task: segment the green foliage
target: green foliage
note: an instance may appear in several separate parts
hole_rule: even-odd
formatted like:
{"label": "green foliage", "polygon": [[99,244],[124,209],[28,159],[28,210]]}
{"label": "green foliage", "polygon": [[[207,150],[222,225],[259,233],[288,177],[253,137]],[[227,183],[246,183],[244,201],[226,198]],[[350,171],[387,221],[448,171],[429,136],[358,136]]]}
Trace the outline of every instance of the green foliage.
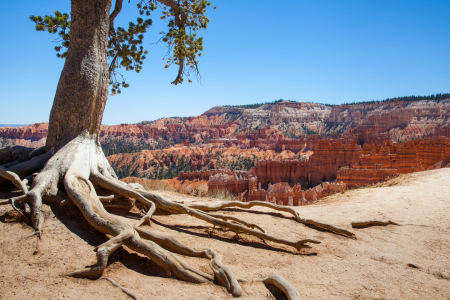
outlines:
{"label": "green foliage", "polygon": [[102,149],[106,156],[122,153],[136,153],[142,150],[152,150],[163,149],[174,146],[174,141],[168,141],[161,138],[151,143],[150,141],[144,138],[140,138],[139,140],[131,140],[129,141],[125,139],[107,137],[103,140],[101,142]]}
{"label": "green foliage", "polygon": [[261,107],[262,105],[275,104],[285,101],[292,102],[297,102],[293,100],[289,100],[279,99],[280,100],[276,100],[269,102],[260,103],[243,105],[222,105],[222,107],[229,107],[238,108],[251,109],[255,109]]}
{"label": "green foliage", "polygon": [[[161,32],[162,36],[159,41],[167,43],[168,49],[167,55],[163,59],[167,60],[166,68],[173,64],[179,65],[178,77],[171,83],[176,84],[183,82],[183,77],[187,77],[191,83],[189,76],[192,71],[199,77],[198,60],[203,49],[203,38],[197,36],[197,30],[206,29],[209,19],[205,16],[206,8],[212,4],[204,0],[192,0],[173,2],[173,7],[168,8],[155,0],[141,0],[137,3],[138,13],[146,18],[137,17],[136,23],[130,22],[127,30],[121,27],[115,28],[110,28],[107,53],[108,57],[111,89],[111,95],[121,93],[121,89],[129,86],[119,69],[123,68],[127,71],[133,70],[138,73],[142,70],[142,66],[148,52],[144,50],[143,43],[144,35],[148,28],[152,25],[152,21],[149,17],[153,11],[159,7],[163,9],[161,19],[168,21],[168,32]],[[47,31],[53,34],[58,33],[59,37],[56,41],[61,43],[55,49],[59,58],[66,58],[68,49],[70,45],[70,33],[71,21],[68,14],[55,11],[54,15],[44,16],[45,17],[31,15],[30,20],[36,23],[36,31]]]}
{"label": "green foliage", "polygon": [[172,117],[165,117],[159,118],[155,120],[151,121],[142,121],[138,123],[135,124],[138,125],[149,125],[155,123],[160,120],[163,119],[168,119],[171,121],[166,121],[166,124],[178,123],[182,123],[186,121],[189,118],[185,117],[174,116]]}
{"label": "green foliage", "polygon": [[58,33],[59,37],[57,41],[61,43],[61,45],[54,48],[57,53],[56,56],[60,58],[65,58],[67,55],[67,50],[63,50],[62,54],[60,53],[63,48],[68,49],[69,45],[70,29],[71,23],[69,19],[69,14],[65,13],[63,14],[56,10],[54,16],[50,15],[50,16],[45,15],[44,17],[31,15],[30,20],[36,23],[35,29],[38,31],[47,31],[52,34]]}
{"label": "green foliage", "polygon": [[[317,103],[330,107],[333,107],[341,105],[359,105],[370,104],[391,102],[398,101],[410,102],[424,100],[434,100],[439,102],[446,99],[450,99],[450,93],[438,93],[433,95],[425,96],[407,96],[391,98],[388,98],[384,100],[376,100],[360,102],[356,102],[339,104]],[[283,101],[292,102],[299,102],[295,100],[288,100],[280,99],[270,102],[258,103],[254,104],[240,105],[222,105],[222,107],[228,107],[250,109],[255,109],[260,107],[263,105],[271,104],[275,104],[279,103]]]}
{"label": "green foliage", "polygon": [[154,179],[170,179],[178,177],[181,172],[187,172],[191,171],[192,162],[190,158],[185,156],[176,159],[171,155],[167,155],[163,153],[159,160],[166,163],[163,164],[159,164],[154,161],[150,161],[151,169],[143,171],[138,171],[136,166],[133,161],[128,164],[121,164],[121,162],[116,161],[111,164],[117,175],[119,179],[132,176],[141,178]]}
{"label": "green foliage", "polygon": [[302,137],[302,135],[300,134],[296,134],[296,133],[289,130],[285,132],[283,133],[285,133],[287,138],[297,139],[301,139]]}
{"label": "green foliage", "polygon": [[307,137],[312,134],[316,134],[319,133],[311,129],[307,126],[304,124],[301,125],[301,126],[306,135],[306,137]]}
{"label": "green foliage", "polygon": [[[111,30],[108,42],[108,57],[111,61],[110,66],[110,85],[112,85],[111,94],[121,93],[120,87],[125,88],[129,86],[118,69],[123,68],[127,71],[133,70],[138,74],[142,69],[143,61],[146,57],[147,51],[145,51],[142,45],[145,31],[153,24],[151,19],[144,20],[138,16],[137,20],[137,24],[130,22],[127,30],[119,26],[116,30]],[[122,81],[118,80],[118,76],[121,76]]]}
{"label": "green foliage", "polygon": [[418,101],[423,100],[433,100],[439,102],[443,100],[448,99],[450,98],[450,93],[436,93],[438,94],[434,94],[426,96],[404,96],[400,97],[388,98],[384,100],[376,100],[361,102],[344,103],[343,105],[359,105],[381,103],[388,103],[397,101],[410,102]]}
{"label": "green foliage", "polygon": [[[189,1],[179,1],[179,7],[167,7],[164,5],[159,5],[163,10],[160,18],[167,21],[168,31],[162,33],[161,41],[167,44],[168,48],[167,54],[164,58],[167,63],[164,68],[169,68],[172,64],[179,65],[179,72],[177,78],[171,83],[176,84],[183,82],[183,76],[186,76],[190,82],[192,82],[189,78],[190,73],[193,72],[198,75],[198,57],[202,56],[203,46],[203,38],[197,36],[198,29],[206,29],[209,20],[205,15],[207,8],[212,5],[209,1],[201,0],[191,0]],[[151,11],[157,8],[158,1],[146,0],[141,0],[138,4],[138,8],[141,15],[149,15]]]}

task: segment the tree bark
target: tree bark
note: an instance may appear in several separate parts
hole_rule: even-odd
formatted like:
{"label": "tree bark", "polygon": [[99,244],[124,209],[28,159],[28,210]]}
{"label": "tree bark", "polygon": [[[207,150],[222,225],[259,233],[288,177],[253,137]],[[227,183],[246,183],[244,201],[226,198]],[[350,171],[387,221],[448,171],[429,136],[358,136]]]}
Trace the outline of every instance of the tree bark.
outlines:
{"label": "tree bark", "polygon": [[55,153],[70,141],[78,136],[83,135],[87,138],[97,139],[97,135],[100,129],[102,118],[108,95],[108,79],[107,47],[109,28],[109,13],[112,0],[71,0],[72,21],[70,37],[70,45],[64,67],[61,74],[50,115],[48,135],[46,145],[46,151],[51,150]]}

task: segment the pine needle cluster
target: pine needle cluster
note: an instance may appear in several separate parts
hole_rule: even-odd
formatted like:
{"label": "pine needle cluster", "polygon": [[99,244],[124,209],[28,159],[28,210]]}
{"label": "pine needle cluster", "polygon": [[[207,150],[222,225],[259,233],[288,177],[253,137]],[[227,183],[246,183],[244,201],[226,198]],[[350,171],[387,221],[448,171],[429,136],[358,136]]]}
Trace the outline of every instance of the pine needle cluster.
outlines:
{"label": "pine needle cluster", "polygon": [[[122,67],[127,71],[134,71],[138,73],[142,70],[143,62],[148,54],[143,45],[144,35],[152,24],[151,13],[159,8],[163,9],[161,19],[167,21],[168,31],[159,33],[163,36],[158,40],[167,44],[168,51],[163,59],[167,61],[165,68],[169,68],[173,64],[178,66],[178,74],[172,84],[183,83],[185,76],[190,83],[189,75],[193,72],[199,77],[198,60],[203,50],[203,38],[197,36],[197,30],[206,29],[209,20],[205,15],[207,7],[211,6],[210,2],[203,0],[195,0],[179,1],[177,7],[167,7],[162,3],[166,1],[148,0],[141,0],[136,4],[140,17],[134,22],[129,22],[127,29],[122,27],[110,28],[107,53],[108,57],[110,77],[109,81],[111,95],[120,94],[122,88],[130,87],[120,70]],[[30,20],[34,22],[36,31],[46,31],[52,34],[60,35],[55,41],[61,44],[55,47],[57,58],[66,58],[70,44],[70,29],[71,25],[70,14],[55,11],[53,15],[38,16],[30,15]]]}

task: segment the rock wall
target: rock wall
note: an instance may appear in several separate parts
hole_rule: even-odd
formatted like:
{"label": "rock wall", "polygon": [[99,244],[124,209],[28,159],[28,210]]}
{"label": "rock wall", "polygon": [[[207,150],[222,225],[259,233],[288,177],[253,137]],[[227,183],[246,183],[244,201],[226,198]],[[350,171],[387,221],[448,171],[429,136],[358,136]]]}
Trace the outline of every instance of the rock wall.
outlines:
{"label": "rock wall", "polygon": [[394,169],[357,169],[345,167],[339,170],[337,177],[337,183],[343,183],[348,188],[355,188],[379,183],[390,179],[399,175],[398,171]]}
{"label": "rock wall", "polygon": [[208,184],[208,192],[212,193],[224,190],[228,191],[234,194],[239,194],[244,192],[249,189],[249,179],[239,174],[233,173],[235,174],[218,173],[209,177]]}
{"label": "rock wall", "polygon": [[[333,193],[340,192],[347,188],[354,188],[379,183],[403,173],[422,171],[428,168],[439,168],[449,165],[450,159],[450,138],[437,138],[411,141],[399,144],[389,141],[380,144],[373,142],[365,144],[362,148],[357,145],[355,140],[352,144],[345,144],[341,142],[331,142],[327,140],[320,140],[313,154],[307,160],[290,159],[271,159],[258,161],[258,165],[247,172],[230,171],[230,169],[187,172],[181,173],[178,179],[182,181],[188,180],[193,181],[208,181],[208,191],[215,192],[222,190],[238,195],[247,192],[246,201],[260,200],[285,205],[304,205]],[[173,150],[180,151],[191,158],[195,157],[195,153],[191,152],[193,148],[186,148],[180,147]],[[209,149],[203,149],[202,154],[211,153]],[[234,150],[228,149],[229,155],[233,157]],[[161,159],[155,154],[155,159]],[[170,156],[164,156],[165,160]]]}
{"label": "rock wall", "polygon": [[264,187],[270,183],[274,184],[280,182],[300,183],[304,188],[307,182],[309,186],[314,186],[322,182],[336,179],[339,168],[346,166],[350,166],[358,162],[360,155],[360,151],[356,142],[350,145],[343,144],[339,142],[334,142],[330,143],[328,140],[320,140],[313,154],[306,161],[300,160],[291,160],[279,161],[273,160],[259,161],[257,166],[253,171]]}
{"label": "rock wall", "polygon": [[4,138],[3,145],[18,145],[28,147],[32,147],[36,148],[41,147],[45,145],[48,129],[47,123],[38,123],[30,125],[21,127],[0,127],[0,138]]}
{"label": "rock wall", "polygon": [[228,169],[220,169],[216,170],[199,171],[187,172],[181,172],[179,176],[178,175],[178,179],[183,180],[195,180],[193,179],[209,180],[211,176],[214,176],[220,174],[225,174],[230,176],[234,175],[242,177],[248,179],[249,175],[250,174],[246,171],[231,171]]}

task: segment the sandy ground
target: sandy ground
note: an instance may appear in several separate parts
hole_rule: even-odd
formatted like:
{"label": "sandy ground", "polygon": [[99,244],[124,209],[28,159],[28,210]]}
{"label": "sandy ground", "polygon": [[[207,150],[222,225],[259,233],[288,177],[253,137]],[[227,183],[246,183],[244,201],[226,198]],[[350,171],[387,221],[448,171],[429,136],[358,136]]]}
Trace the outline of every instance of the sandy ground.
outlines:
{"label": "sandy ground", "polygon": [[[450,299],[450,168],[401,176],[376,188],[365,188],[334,195],[320,200],[313,205],[294,208],[304,216],[348,228],[350,222],[372,218],[382,219],[386,218],[407,225],[353,229],[357,236],[355,240],[311,229],[298,223],[286,214],[275,213],[261,207],[253,212],[230,210],[222,212],[261,225],[269,233],[293,240],[305,238],[317,239],[323,242],[301,252],[272,243],[264,244],[258,239],[242,234],[235,240],[235,233],[216,229],[210,238],[207,233],[211,226],[188,216],[155,216],[151,229],[171,234],[192,247],[210,247],[223,255],[223,260],[238,277],[249,279],[249,283],[243,283],[244,299],[283,299],[277,290],[256,280],[275,273],[282,275],[297,287],[303,300],[308,299]],[[17,221],[17,216],[8,205],[0,208],[0,299],[129,299],[121,290],[105,280],[75,279],[61,275],[95,263],[94,247],[106,240],[105,236],[91,229],[78,212],[56,207],[45,206],[45,230],[38,255],[33,255],[36,239],[20,239],[34,231],[26,223]],[[111,257],[105,274],[144,299],[232,299],[224,288],[213,283],[196,285],[165,277],[164,272],[147,259],[126,249],[118,249]],[[184,257],[184,259],[197,268],[210,273],[208,260]],[[158,192],[174,200],[199,201],[199,199],[168,192]],[[124,215],[137,223],[138,214],[131,212]],[[200,201],[216,201],[202,197]]]}

